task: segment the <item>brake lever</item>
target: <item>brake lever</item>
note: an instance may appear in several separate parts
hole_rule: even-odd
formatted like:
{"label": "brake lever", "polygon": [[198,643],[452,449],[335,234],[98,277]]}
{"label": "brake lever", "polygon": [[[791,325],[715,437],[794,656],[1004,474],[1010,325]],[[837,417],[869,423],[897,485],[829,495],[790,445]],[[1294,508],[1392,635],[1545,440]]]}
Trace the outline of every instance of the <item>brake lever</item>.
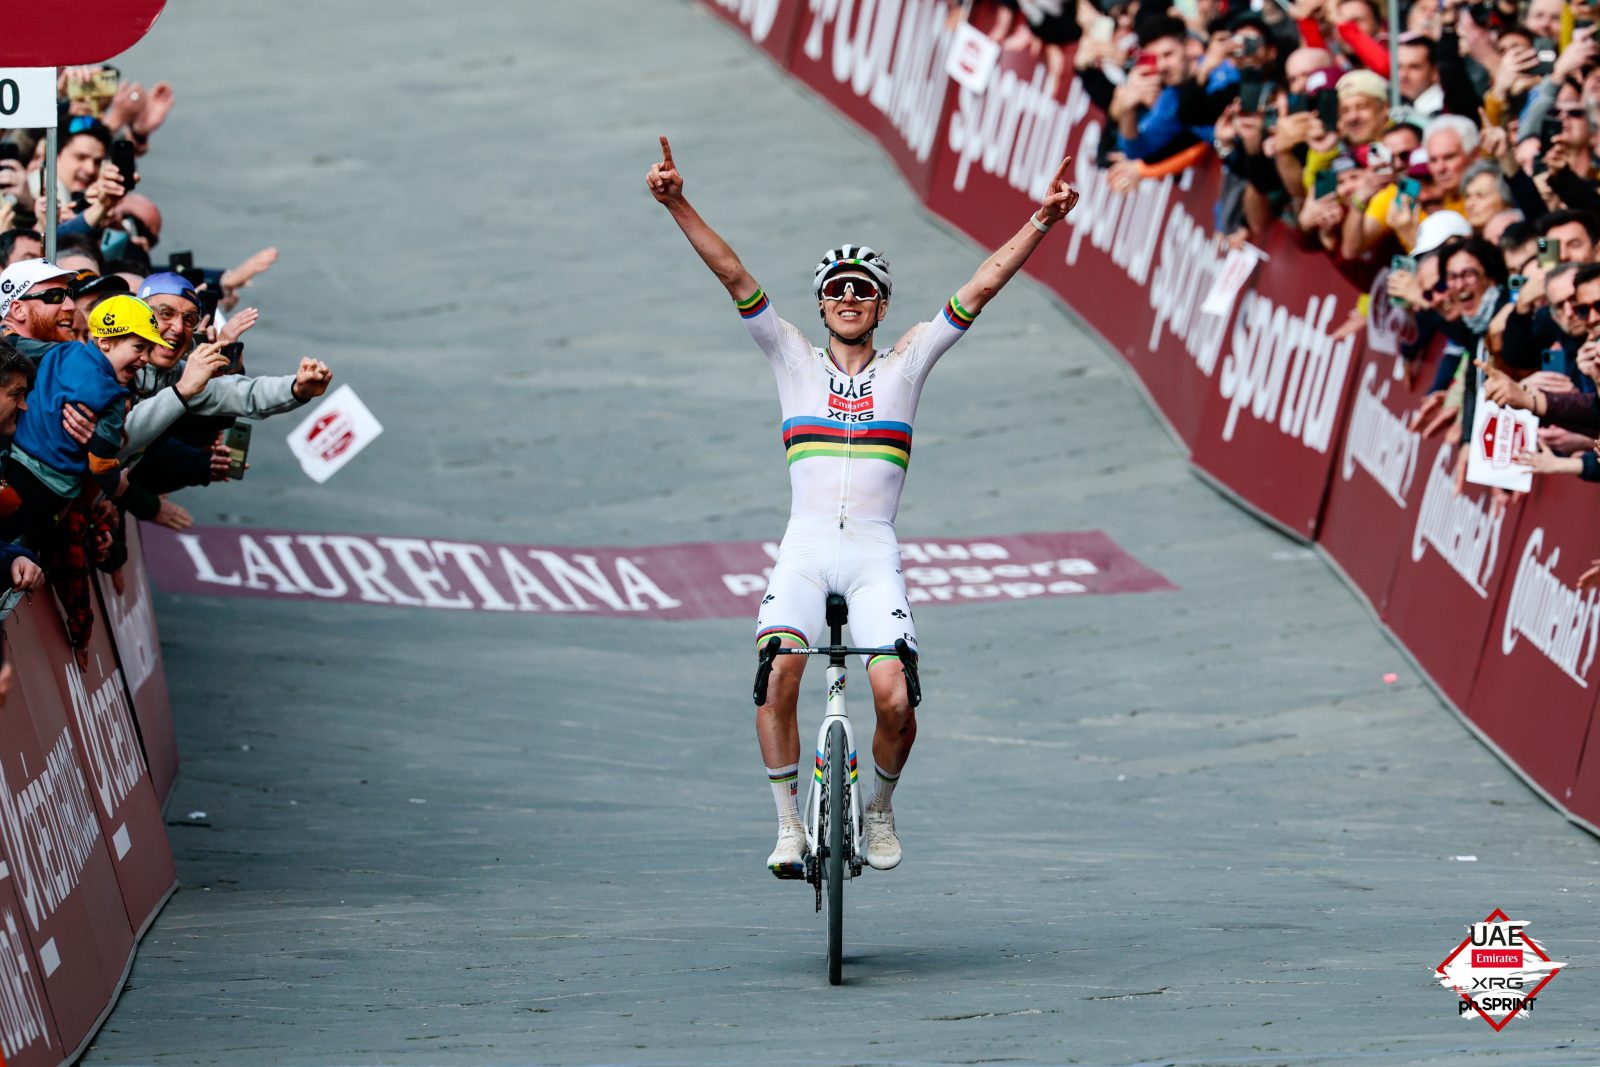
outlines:
{"label": "brake lever", "polygon": [[918,655],[904,639],[897,639],[894,646],[901,663],[907,687],[908,700],[913,708],[919,706],[922,696],[917,668]]}
{"label": "brake lever", "polygon": [[756,706],[760,707],[767,702],[768,684],[775,659],[781,643],[780,638],[774,636],[762,647],[758,654],[758,666],[753,691],[753,699]]}

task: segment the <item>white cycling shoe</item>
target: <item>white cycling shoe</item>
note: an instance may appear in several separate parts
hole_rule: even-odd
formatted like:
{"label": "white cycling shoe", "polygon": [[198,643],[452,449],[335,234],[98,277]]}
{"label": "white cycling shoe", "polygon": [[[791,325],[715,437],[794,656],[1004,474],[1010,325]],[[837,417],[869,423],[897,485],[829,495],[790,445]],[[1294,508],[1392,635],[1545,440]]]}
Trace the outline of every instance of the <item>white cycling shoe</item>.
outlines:
{"label": "white cycling shoe", "polygon": [[809,851],[804,827],[800,825],[780,825],[776,846],[768,858],[767,867],[779,879],[803,879],[805,875],[805,858]]}
{"label": "white cycling shoe", "polygon": [[875,870],[889,870],[898,866],[902,858],[901,845],[896,833],[892,809],[878,810],[869,806],[863,813],[863,829],[865,841],[865,860]]}

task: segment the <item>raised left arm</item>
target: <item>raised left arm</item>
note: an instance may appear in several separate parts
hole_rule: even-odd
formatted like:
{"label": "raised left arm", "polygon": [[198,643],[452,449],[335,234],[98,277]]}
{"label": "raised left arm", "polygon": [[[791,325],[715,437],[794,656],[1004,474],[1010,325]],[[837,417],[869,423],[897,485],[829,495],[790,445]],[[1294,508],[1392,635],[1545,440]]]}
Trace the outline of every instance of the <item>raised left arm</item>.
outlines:
{"label": "raised left arm", "polygon": [[987,259],[969,282],[958,290],[956,297],[963,308],[975,316],[1018,271],[1041,242],[1050,226],[1064,218],[1078,202],[1079,194],[1064,180],[1073,158],[1066,157],[1047,187],[1047,192],[1039,208],[1018,233]]}

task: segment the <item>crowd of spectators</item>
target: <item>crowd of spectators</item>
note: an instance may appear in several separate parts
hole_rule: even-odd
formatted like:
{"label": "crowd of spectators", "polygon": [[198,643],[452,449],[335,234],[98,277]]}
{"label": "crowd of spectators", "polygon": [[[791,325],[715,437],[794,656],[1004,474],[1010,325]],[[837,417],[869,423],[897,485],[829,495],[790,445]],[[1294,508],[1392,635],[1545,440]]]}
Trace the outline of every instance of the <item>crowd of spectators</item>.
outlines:
{"label": "crowd of spectators", "polygon": [[1115,191],[1198,166],[1222,168],[1214,225],[1234,245],[1285,227],[1311,252],[1322,252],[1364,289],[1386,270],[1388,303],[1408,315],[1416,333],[1402,351],[1412,361],[1442,344],[1443,360],[1415,420],[1418,427],[1468,441],[1478,396],[1535,412],[1541,420],[1538,445],[1516,457],[1540,473],[1566,472],[1599,482],[1600,334],[1600,53],[1598,0],[1396,0],[1399,35],[1390,42],[1391,11],[1380,0],[978,0],[999,10],[980,21],[1006,49],[1033,48],[1058,80],[1071,62],[1085,90],[1108,116],[1097,157]]}
{"label": "crowd of spectators", "polygon": [[[46,130],[10,129],[0,135],[0,567],[0,584],[24,591],[52,589],[80,664],[93,626],[92,583],[97,569],[119,583],[129,516],[181,530],[193,523],[189,512],[168,497],[181,489],[240,477],[248,466],[236,422],[292,411],[325,392],[332,378],[327,364],[306,357],[287,375],[251,376],[245,369],[243,336],[260,320],[257,309],[239,306],[241,291],[277,260],[276,249],[264,248],[229,270],[204,267],[188,249],[161,254],[164,214],[150,196],[136,191],[155,136],[174,106],[173,87],[125,82],[113,67],[63,69],[59,77],[55,218],[49,216]],[[10,684],[10,665],[0,669],[0,702]],[[46,232],[54,229],[55,258],[46,260]]]}

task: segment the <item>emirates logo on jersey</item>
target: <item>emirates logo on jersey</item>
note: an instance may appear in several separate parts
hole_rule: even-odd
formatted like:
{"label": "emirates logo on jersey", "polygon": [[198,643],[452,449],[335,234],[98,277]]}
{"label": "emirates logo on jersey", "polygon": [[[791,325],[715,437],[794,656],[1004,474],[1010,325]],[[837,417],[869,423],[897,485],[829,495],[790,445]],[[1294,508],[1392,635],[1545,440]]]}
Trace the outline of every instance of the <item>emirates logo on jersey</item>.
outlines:
{"label": "emirates logo on jersey", "polygon": [[852,399],[848,399],[835,395],[829,395],[829,408],[831,409],[853,414],[857,414],[873,409],[873,399],[871,395]]}

